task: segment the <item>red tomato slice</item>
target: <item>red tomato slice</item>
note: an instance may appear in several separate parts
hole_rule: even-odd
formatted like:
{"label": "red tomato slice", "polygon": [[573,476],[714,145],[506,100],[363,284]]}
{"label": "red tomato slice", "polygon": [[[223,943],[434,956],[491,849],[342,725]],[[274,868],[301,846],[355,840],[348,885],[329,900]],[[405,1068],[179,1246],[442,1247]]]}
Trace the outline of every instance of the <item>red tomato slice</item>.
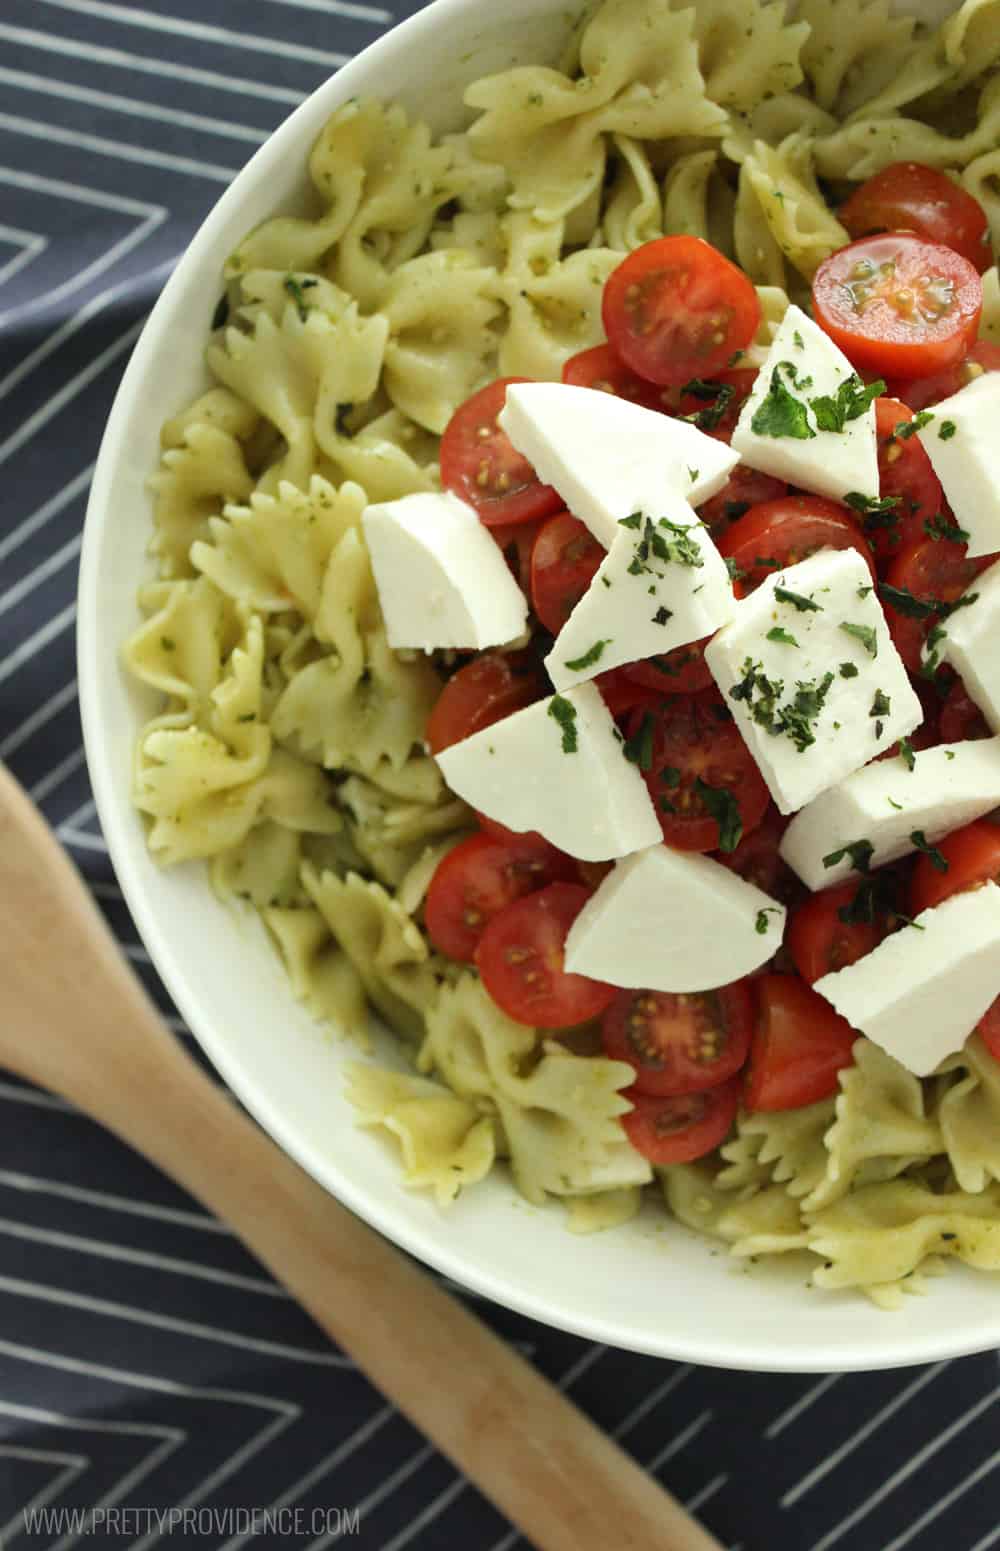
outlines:
{"label": "red tomato slice", "polygon": [[564,970],[564,946],[568,930],[590,896],[588,890],[579,884],[558,882],[504,907],[488,924],[476,949],[475,961],[486,989],[498,1006],[514,1020],[536,1028],[558,1029],[571,1027],[599,1016],[618,992],[615,987]]}
{"label": "red tomato slice", "polygon": [[609,345],[605,344],[581,352],[568,359],[563,366],[562,381],[567,384],[591,388],[624,398],[643,407],[662,412],[667,410],[662,390],[630,370]]}
{"label": "red tomato slice", "polygon": [[1000,1061],[1000,996],[991,1005],[977,1027],[976,1031],[995,1060]]}
{"label": "red tomato slice", "polygon": [[976,337],[982,305],[982,286],[975,267],[953,250],[901,232],[866,238],[838,250],[819,266],[812,287],[815,320],[837,343],[858,371],[893,377],[924,377],[960,362]]}
{"label": "red tomato slice", "polygon": [[693,378],[710,378],[730,365],[733,355],[750,344],[761,320],[760,302],[749,279],[712,246],[697,237],[669,236],[646,243],[633,251],[610,275],[604,287],[602,317],[609,341],[619,358],[638,375],[653,383],[682,385]]}
{"label": "red tomato slice", "polygon": [[853,904],[861,880],[854,879],[809,897],[790,917],[785,940],[796,968],[805,981],[811,985],[824,975],[847,967],[874,949],[885,934],[877,921],[844,922],[838,913]]}
{"label": "red tomato slice", "polygon": [[532,703],[544,692],[535,666],[522,654],[483,653],[461,668],[447,681],[428,719],[426,736],[431,752],[435,754]]}
{"label": "red tomato slice", "polygon": [[755,762],[719,696],[713,691],[695,696],[673,696],[661,701],[658,709],[632,711],[626,725],[630,749],[634,751],[660,819],[665,842],[676,849],[702,852],[719,849],[722,838],[719,817],[712,814],[711,807],[722,807],[738,820],[735,844],[759,824],[769,803],[769,794]]}
{"label": "red tomato slice", "polygon": [[975,199],[949,177],[934,168],[914,162],[890,164],[858,187],[838,212],[841,221],[853,238],[861,238],[873,233],[891,231],[909,231],[930,242],[943,245],[959,253],[981,273],[992,264],[986,213]]}
{"label": "red tomato slice", "polygon": [[744,404],[751,392],[757,376],[757,368],[738,368],[731,370],[716,372],[708,379],[696,379],[681,386],[677,399],[676,412],[679,416],[692,420],[698,427],[717,439],[729,442]]}
{"label": "red tomato slice", "polygon": [[526,594],[530,588],[531,560],[534,543],[545,522],[541,521],[533,523],[494,524],[487,530],[500,549],[515,580]]}
{"label": "red tomato slice", "polygon": [[871,551],[858,523],[848,509],[824,498],[810,495],[791,495],[753,507],[717,540],[720,553],[732,563],[735,590],[738,597],[743,597],[754,590],[770,573],[807,558],[822,548],[859,550],[875,577]]}
{"label": "red tomato slice", "polygon": [[740,1097],[740,1078],[735,1077],[715,1088],[676,1096],[657,1097],[630,1090],[625,1094],[634,1104],[633,1110],[622,1117],[622,1125],[632,1145],[655,1166],[690,1162],[713,1151],[728,1135],[735,1119]]}
{"label": "red tomato slice", "polygon": [[1000,370],[1000,345],[981,340],[974,343],[967,354],[959,363],[931,376],[900,382],[892,386],[892,393],[916,412],[934,405],[943,399],[950,397],[984,372]]}
{"label": "red tomato slice", "polygon": [[636,1069],[635,1089],[640,1093],[658,1096],[683,1094],[711,1088],[740,1071],[747,1057],[753,1020],[753,997],[746,980],[711,991],[681,995],[643,990],[622,991],[603,1015],[602,1034],[605,1052],[612,1059],[626,1061]]}
{"label": "red tomato slice", "polygon": [[941,708],[937,739],[944,744],[991,737],[991,731],[980,709],[968,694],[961,680],[955,679]]}
{"label": "red tomato slice", "polygon": [[919,673],[921,666],[921,650],[925,639],[937,616],[933,614],[921,619],[905,611],[915,605],[904,598],[894,600],[890,589],[910,594],[917,604],[953,603],[965,592],[994,557],[966,558],[966,544],[923,538],[899,553],[889,566],[881,596],[890,633],[907,669],[912,673]]}
{"label": "red tomato slice", "polygon": [[897,428],[913,419],[912,411],[901,401],[883,395],[875,403],[880,497],[897,498],[897,504],[886,514],[869,513],[861,517],[862,526],[879,562],[886,562],[903,548],[925,536],[924,523],[938,516],[944,508],[943,492],[926,452],[916,436],[900,438],[895,435]]}
{"label": "red tomato slice", "polygon": [[442,484],[474,507],[486,526],[514,524],[536,520],[559,509],[562,503],[556,492],[539,481],[530,463],[516,450],[496,420],[504,405],[508,386],[528,379],[508,378],[496,380],[470,397],[457,409],[444,432],[439,446]]}
{"label": "red tomato slice", "polygon": [[947,866],[943,869],[935,866],[927,854],[917,856],[910,883],[910,908],[913,915],[937,905],[953,895],[1000,879],[1000,827],[985,820],[978,820],[944,837],[936,847]]}
{"label": "red tomato slice", "polygon": [[540,530],[532,552],[530,574],[531,596],[536,616],[551,634],[558,634],[589,586],[606,553],[584,524],[565,511],[548,519]]}
{"label": "red tomato slice", "polygon": [[710,637],[678,647],[663,655],[658,655],[627,666],[622,670],[626,677],[637,684],[662,694],[693,694],[709,688],[714,681],[704,658],[704,649]]}
{"label": "red tomato slice", "polygon": [[760,824],[750,833],[744,836],[735,850],[730,853],[720,853],[718,860],[740,876],[770,896],[787,904],[799,895],[802,885],[780,855],[778,847],[791,819],[780,814],[771,802]]}
{"label": "red tomato slice", "polygon": [[735,468],[723,488],[697,509],[700,517],[717,543],[732,525],[752,508],[760,504],[773,502],[789,493],[788,484],[771,476],[752,469],[742,461]]}
{"label": "red tomato slice", "polygon": [[425,923],[434,946],[452,960],[471,963],[485,927],[505,906],[556,881],[575,881],[577,876],[574,861],[543,841],[540,845],[526,836],[501,841],[488,834],[476,834],[461,842],[442,859],[433,875],[425,903]]}
{"label": "red tomato slice", "polygon": [[832,1006],[795,975],[766,974],[755,981],[759,1012],[751,1047],[744,1102],[749,1110],[777,1111],[807,1106],[836,1093],[838,1071],[852,1064],[853,1043],[859,1036]]}

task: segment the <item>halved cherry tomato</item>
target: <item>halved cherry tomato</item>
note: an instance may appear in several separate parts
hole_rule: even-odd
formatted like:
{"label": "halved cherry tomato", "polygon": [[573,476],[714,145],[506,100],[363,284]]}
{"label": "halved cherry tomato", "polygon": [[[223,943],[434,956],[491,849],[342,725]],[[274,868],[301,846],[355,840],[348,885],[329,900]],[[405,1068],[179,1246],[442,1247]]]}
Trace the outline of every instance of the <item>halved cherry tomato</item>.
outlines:
{"label": "halved cherry tomato", "polygon": [[841,549],[854,548],[862,555],[875,578],[874,565],[870,547],[858,523],[848,509],[822,497],[810,495],[791,495],[753,507],[717,540],[720,553],[730,561],[735,569],[734,588],[738,597],[744,597],[775,571],[804,559],[823,548]]}
{"label": "halved cherry tomato", "polygon": [[761,317],[759,298],[750,280],[710,244],[693,236],[667,236],[637,247],[610,275],[604,287],[602,317],[609,342],[621,360],[641,377],[658,384],[682,384],[694,378],[708,378],[727,368],[734,353],[751,344]]}
{"label": "halved cherry tomato", "polygon": [[935,845],[947,866],[943,869],[935,866],[930,856],[922,854],[917,857],[910,883],[910,909],[914,915],[939,904],[953,895],[1000,879],[1000,827],[985,820],[977,820],[946,836]]}
{"label": "halved cherry tomato", "polygon": [[612,1059],[626,1061],[636,1069],[635,1088],[640,1093],[661,1096],[699,1091],[715,1086],[741,1069],[747,1056],[753,1020],[753,996],[746,980],[711,991],[684,995],[642,990],[622,991],[606,1011],[602,1021],[602,1035],[605,1052]]}
{"label": "halved cherry tomato", "polygon": [[501,840],[483,832],[469,837],[451,850],[437,866],[425,900],[425,925],[435,947],[452,960],[471,963],[485,927],[506,905],[555,881],[573,882],[578,878],[574,861],[544,842],[539,843],[527,836],[514,836]]}
{"label": "halved cherry tomato", "polygon": [[435,754],[532,703],[544,691],[537,669],[524,654],[484,653],[462,667],[448,680],[428,718],[426,736],[431,752]]}
{"label": "halved cherry tomato", "polygon": [[630,712],[637,708],[650,709],[657,706],[662,696],[653,691],[638,684],[624,673],[623,668],[616,668],[597,675],[594,681],[613,718],[618,722],[624,722]]}
{"label": "halved cherry tomato", "polygon": [[980,1036],[989,1052],[996,1060],[1000,1062],[1000,996],[993,1002],[977,1026],[976,1031]]}
{"label": "halved cherry tomato", "polygon": [[564,945],[569,929],[590,896],[587,889],[576,883],[556,883],[504,907],[488,924],[476,949],[475,961],[487,992],[501,1009],[514,1020],[536,1028],[557,1029],[571,1027],[599,1016],[618,992],[613,986],[564,970]]}
{"label": "halved cherry tomato", "polygon": [[839,211],[840,220],[854,239],[878,232],[909,231],[931,242],[949,247],[967,259],[981,274],[992,263],[986,214],[977,201],[944,173],[921,163],[905,162],[888,165],[857,188]]}
{"label": "halved cherry tomato", "polygon": [[626,1089],[625,1096],[633,1102],[634,1109],[622,1117],[621,1123],[632,1145],[652,1164],[659,1166],[690,1162],[711,1152],[726,1138],[734,1122],[740,1099],[740,1078],[736,1076],[714,1088],[681,1095],[657,1097]]}
{"label": "halved cherry tomato", "polygon": [[555,635],[559,632],[588,588],[606,553],[584,524],[565,511],[548,519],[540,529],[532,552],[530,574],[531,595],[535,613],[545,628]]}
{"label": "halved cherry tomato", "polygon": [[628,665],[622,670],[626,677],[647,688],[667,694],[690,694],[699,692],[710,687],[713,681],[704,656],[704,650],[708,637],[674,649],[663,655],[659,655]]}
{"label": "halved cherry tomato", "polygon": [[515,580],[524,593],[530,590],[531,558],[535,541],[545,520],[531,523],[493,524],[487,530],[500,549]]}
{"label": "halved cherry tomato", "polygon": [[837,1092],[837,1073],[852,1062],[853,1043],[859,1036],[831,1005],[795,975],[766,974],[755,981],[758,1009],[756,1026],[752,1040],[744,1102],[750,1111],[776,1111],[808,1106]]}
{"label": "halved cherry tomato", "polygon": [[957,678],[949,690],[941,709],[938,730],[939,739],[943,744],[991,737],[991,731],[980,709],[968,694],[961,680]]}
{"label": "halved cherry tomato", "polygon": [[718,542],[731,526],[752,508],[760,504],[773,502],[788,494],[789,486],[784,482],[754,469],[741,462],[735,467],[726,484],[721,490],[698,508],[699,517],[707,526],[712,537]]}
{"label": "halved cherry tomato", "polygon": [[844,922],[839,911],[848,909],[855,899],[861,880],[856,878],[811,896],[798,907],[789,920],[786,939],[795,967],[806,982],[811,985],[824,975],[847,967],[874,949],[885,934],[878,921]]}
{"label": "halved cherry tomato", "polygon": [[838,250],[822,263],[814,276],[812,294],[816,321],[842,349],[857,370],[895,378],[927,376],[961,361],[976,336],[982,305],[982,287],[976,268],[952,249],[901,232],[896,233],[866,238]]}
{"label": "halved cherry tomato", "polygon": [[750,833],[760,822],[768,806],[769,794],[755,761],[716,691],[708,691],[700,695],[668,697],[655,709],[633,711],[626,724],[630,747],[634,749],[659,818],[665,842],[676,849],[704,852],[720,848],[720,824],[709,805],[733,805],[742,835]]}
{"label": "halved cherry tomato", "polygon": [[652,383],[637,375],[621,360],[610,346],[605,344],[581,352],[569,358],[563,366],[562,381],[570,385],[587,387],[626,399],[643,407],[666,412],[663,391]]}
{"label": "halved cherry tomato", "polygon": [[558,510],[562,503],[556,491],[540,482],[529,462],[514,447],[496,420],[505,403],[507,386],[528,379],[514,377],[497,380],[471,396],[455,412],[443,434],[440,446],[441,479],[444,486],[473,506],[486,526],[514,524],[536,520]]}
{"label": "halved cherry tomato", "polygon": [[974,343],[961,361],[941,372],[928,377],[902,381],[891,386],[893,394],[917,412],[950,397],[971,381],[985,372],[1000,370],[1000,345],[983,340]]}
{"label": "halved cherry tomato", "polygon": [[780,855],[778,847],[791,819],[780,814],[771,802],[761,822],[751,833],[744,835],[736,849],[729,853],[720,853],[717,860],[771,897],[788,904],[802,891],[799,881]]}
{"label": "halved cherry tomato", "polygon": [[[993,557],[967,558],[965,543],[924,538],[903,549],[891,563],[886,574],[885,587],[910,594],[917,604],[954,603],[970,586]],[[920,672],[922,645],[937,616],[932,614],[920,619],[905,610],[915,605],[901,598],[894,602],[892,594],[883,589],[882,600],[890,633],[907,669],[912,673]]]}
{"label": "halved cherry tomato", "polygon": [[677,400],[676,413],[683,418],[694,418],[694,423],[708,434],[728,443],[745,402],[751,392],[757,377],[757,368],[736,368],[731,370],[717,371],[708,379],[699,378],[682,385]]}
{"label": "halved cherry tomato", "polygon": [[897,504],[885,514],[864,514],[861,519],[862,526],[878,560],[883,563],[913,542],[925,536],[924,523],[938,516],[945,506],[942,489],[924,448],[915,436],[900,438],[894,434],[897,428],[913,419],[912,411],[901,401],[882,395],[875,403],[880,497],[897,499]]}

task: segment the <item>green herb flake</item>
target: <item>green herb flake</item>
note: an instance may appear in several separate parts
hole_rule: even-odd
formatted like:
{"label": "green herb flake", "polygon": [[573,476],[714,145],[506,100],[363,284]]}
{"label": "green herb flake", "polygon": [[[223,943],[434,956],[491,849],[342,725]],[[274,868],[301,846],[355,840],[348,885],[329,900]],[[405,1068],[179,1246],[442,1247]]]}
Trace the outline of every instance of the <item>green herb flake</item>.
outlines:
{"label": "green herb flake", "polygon": [[823,708],[830,687],[834,681],[834,675],[828,671],[820,681],[798,682],[793,700],[780,709],[780,732],[786,733],[792,740],[799,752],[803,752],[815,743],[814,727]]}
{"label": "green herb flake", "polygon": [[867,532],[877,529],[893,529],[898,525],[899,517],[898,508],[901,502],[899,494],[875,498],[868,497],[859,492],[848,492],[843,499],[846,504],[861,516],[863,529]]}
{"label": "green herb flake", "polygon": [[851,622],[842,622],[839,627],[842,632],[857,640],[861,643],[868,655],[874,659],[878,653],[878,643],[876,631],[873,627]]}
{"label": "green herb flake", "polygon": [[938,434],[940,439],[945,440],[949,440],[955,436],[957,429],[956,423],[950,420],[945,420],[940,425]]}
{"label": "green herb flake", "polygon": [[256,721],[256,712],[250,712],[239,716],[236,720],[240,723],[248,723]]}
{"label": "green herb flake", "polygon": [[306,321],[308,314],[308,306],[304,294],[306,290],[316,287],[319,282],[314,278],[297,279],[293,274],[287,274],[283,280],[283,288],[295,302],[299,317],[302,322]]}
{"label": "green herb flake", "polygon": [[796,348],[802,350],[805,348],[803,339],[801,334],[797,329],[793,333],[793,342]]}
{"label": "green herb flake", "polygon": [[652,622],[661,626],[666,625],[673,616],[673,611],[661,605],[652,617]]}
{"label": "green herb flake", "polygon": [[606,646],[612,644],[611,639],[596,640],[587,651],[579,657],[572,660],[567,660],[565,666],[572,671],[581,671],[599,662]]}
{"label": "green herb flake", "polygon": [[862,839],[846,844],[822,858],[824,868],[830,868],[836,866],[846,858],[849,858],[853,869],[865,875],[870,871],[871,859],[876,849],[868,839]]}
{"label": "green herb flake", "polygon": [[692,423],[702,430],[709,431],[716,429],[723,419],[736,391],[732,385],[715,381],[695,378],[683,385],[680,393],[707,401],[706,407],[681,417],[685,421]]}
{"label": "green herb flake", "polygon": [[790,392],[780,376],[783,368],[793,386],[802,387],[797,381],[797,370],[793,362],[786,361],[775,364],[768,391],[751,417],[751,429],[757,435],[777,438],[784,437],[801,440],[812,439],[816,434],[809,422],[805,403]]}
{"label": "green herb flake", "polygon": [[896,425],[891,436],[898,441],[906,441],[934,420],[934,414],[928,410],[923,410],[914,416],[910,422],[901,422]]}
{"label": "green herb flake", "polygon": [[166,652],[173,652],[176,648],[176,643],[173,638],[166,636],[160,636],[160,643],[161,649]]}
{"label": "green herb flake", "polygon": [[909,738],[904,737],[899,740],[898,748],[899,756],[911,773],[915,767],[915,753],[911,742]]}
{"label": "green herb flake", "polygon": [[923,521],[923,531],[935,542],[942,540],[958,543],[967,543],[970,537],[969,532],[948,519],[942,512]]}
{"label": "green herb flake", "polygon": [[903,811],[903,805],[897,802],[891,797],[887,797],[887,800],[890,806],[897,811]]}
{"label": "green herb flake", "polygon": [[648,772],[652,765],[653,751],[654,717],[647,710],[635,732],[625,740],[622,749],[625,758],[638,766],[641,771]]}
{"label": "green herb flake", "polygon": [[744,578],[747,573],[739,567],[736,561],[733,557],[725,557],[725,563],[730,580],[734,583]]}
{"label": "green herb flake", "polygon": [[870,584],[860,586],[856,589],[858,597],[863,601],[874,591],[874,586]]}
{"label": "green herb flake", "polygon": [[891,703],[890,698],[880,689],[876,689],[872,704],[869,713],[869,717],[876,718],[875,729],[875,734],[877,738],[881,737],[885,726],[881,719],[889,714]]}
{"label": "green herb flake", "polygon": [[774,589],[775,600],[792,605],[799,612],[814,612],[822,611],[822,606],[812,599],[791,591],[780,585],[776,585]]}
{"label": "green herb flake", "polygon": [[680,785],[681,777],[681,772],[677,767],[665,766],[660,773],[660,783],[670,790],[676,789]]}
{"label": "green herb flake", "polygon": [[854,663],[848,662],[844,662],[840,664],[839,671],[840,677],[846,679],[851,679],[857,677],[860,671]]}
{"label": "green herb flake", "polygon": [[692,468],[689,466],[687,471],[689,475],[689,479],[692,484],[696,482],[699,476],[700,470],[697,468]]}
{"label": "green herb flake", "polygon": [[729,853],[736,849],[742,836],[742,822],[738,803],[728,788],[711,786],[698,777],[694,783],[694,790],[708,812],[717,822],[719,829],[719,850]]}
{"label": "green herb flake", "polygon": [[817,428],[825,431],[842,432],[849,421],[858,418],[866,412],[874,400],[886,391],[886,383],[880,379],[868,385],[864,384],[857,373],[853,373],[839,384],[836,394],[832,396],[819,396],[811,399],[810,404],[816,419]]}
{"label": "green herb flake", "polygon": [[578,749],[578,737],[576,725],[577,714],[575,706],[566,698],[557,694],[550,700],[547,712],[557,723],[561,731],[562,751],[567,754],[575,753]]}
{"label": "green herb flake", "polygon": [[954,750],[946,750],[946,759],[950,761],[956,758]]}
{"label": "green herb flake", "polygon": [[766,935],[768,928],[768,916],[773,913],[780,914],[780,907],[773,906],[771,907],[764,907],[757,912],[755,922],[755,930],[758,935]]}
{"label": "green herb flake", "polygon": [[770,641],[795,647],[799,647],[800,644],[794,636],[779,626],[775,626],[768,631],[766,638]]}
{"label": "green herb flake", "polygon": [[949,863],[940,850],[928,842],[924,831],[916,830],[910,833],[910,839],[916,849],[927,857],[933,868],[940,873],[946,873],[949,869]]}
{"label": "green herb flake", "polygon": [[642,524],[642,513],[637,511],[626,517],[619,520],[619,525],[629,529],[638,530]]}
{"label": "green herb flake", "polygon": [[937,600],[925,601],[916,597],[909,589],[892,586],[883,582],[881,589],[881,595],[884,601],[900,615],[924,621],[940,610],[941,606]]}

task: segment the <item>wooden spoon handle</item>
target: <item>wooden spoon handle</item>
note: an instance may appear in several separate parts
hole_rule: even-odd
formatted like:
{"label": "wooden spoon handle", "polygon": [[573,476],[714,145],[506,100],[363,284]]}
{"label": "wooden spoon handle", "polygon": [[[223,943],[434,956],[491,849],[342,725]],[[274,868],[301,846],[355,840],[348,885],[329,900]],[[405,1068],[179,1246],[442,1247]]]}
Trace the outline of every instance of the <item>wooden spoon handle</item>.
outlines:
{"label": "wooden spoon handle", "polygon": [[77,875],[35,810],[10,777],[0,770],[0,919],[7,942],[0,994],[0,1062],[61,1093],[151,1159],[228,1224],[370,1378],[542,1551],[720,1551],[717,1544],[662,1488],[505,1343],[337,1202],[271,1142],[199,1068],[171,1035],[125,962]]}

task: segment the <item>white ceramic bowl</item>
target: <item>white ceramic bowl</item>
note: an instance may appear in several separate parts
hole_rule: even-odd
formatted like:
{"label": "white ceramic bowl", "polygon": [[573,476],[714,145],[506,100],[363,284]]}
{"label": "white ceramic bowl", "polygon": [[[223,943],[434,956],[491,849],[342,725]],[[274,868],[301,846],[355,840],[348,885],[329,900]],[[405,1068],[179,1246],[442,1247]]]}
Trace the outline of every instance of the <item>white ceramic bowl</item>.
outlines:
{"label": "white ceramic bowl", "polygon": [[461,88],[482,74],[521,62],[554,61],[567,24],[564,0],[439,0],[377,42],[313,94],[263,146],[212,211],[167,285],[136,347],[113,408],[98,461],[87,517],[80,581],[79,676],[87,754],[97,805],[120,883],[150,954],[186,1021],[226,1080],[270,1134],[328,1189],[388,1237],[457,1281],[515,1310],[598,1341],[675,1359],[750,1369],[822,1370],[885,1367],[925,1361],[1000,1345],[1000,1300],[996,1278],[955,1270],[895,1315],[876,1311],[861,1295],[830,1295],[806,1288],[802,1267],[743,1267],[650,1207],[623,1230],[586,1237],[568,1235],[559,1205],[540,1210],[523,1202],[500,1170],[446,1212],[402,1185],[395,1153],[381,1138],[357,1127],[342,1094],[341,1066],[356,1050],[316,1027],[294,1000],[257,919],[237,916],[213,898],[201,865],[162,872],[150,859],[129,792],[133,741],[150,704],[121,671],[120,644],[137,623],[136,588],[149,569],[150,506],[144,483],[157,461],[159,425],[206,385],[202,356],[224,258],[247,230],[277,210],[294,210],[304,197],[306,153],[330,112],[353,95],[397,99],[441,130],[461,123]]}

